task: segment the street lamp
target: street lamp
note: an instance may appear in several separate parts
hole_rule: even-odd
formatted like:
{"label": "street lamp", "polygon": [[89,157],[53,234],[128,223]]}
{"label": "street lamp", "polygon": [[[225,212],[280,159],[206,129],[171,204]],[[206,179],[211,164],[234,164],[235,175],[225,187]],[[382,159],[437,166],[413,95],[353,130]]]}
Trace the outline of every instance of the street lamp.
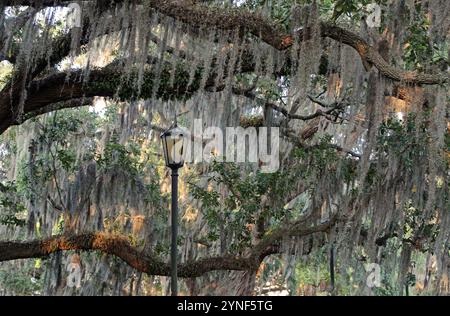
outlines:
{"label": "street lamp", "polygon": [[172,172],[171,175],[172,179],[171,206],[171,226],[172,230],[171,235],[171,292],[172,296],[177,296],[177,244],[178,222],[178,169],[184,165],[184,146],[185,134],[183,130],[177,126],[176,119],[174,124],[167,130],[161,134],[161,137],[165,161],[167,167],[171,168]]}

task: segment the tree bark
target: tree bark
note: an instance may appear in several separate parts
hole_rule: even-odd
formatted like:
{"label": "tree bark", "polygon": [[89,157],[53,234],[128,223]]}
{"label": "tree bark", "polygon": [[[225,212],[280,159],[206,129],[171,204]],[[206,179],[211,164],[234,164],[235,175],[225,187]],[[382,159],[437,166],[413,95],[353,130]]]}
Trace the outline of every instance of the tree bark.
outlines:
{"label": "tree bark", "polygon": [[[0,262],[18,259],[45,257],[55,252],[71,250],[98,251],[120,258],[130,266],[141,272],[151,275],[170,276],[170,265],[162,261],[149,251],[145,252],[132,245],[126,236],[101,232],[89,232],[88,233],[54,236],[43,240],[21,241],[0,241]],[[204,258],[178,265],[178,276],[184,278],[194,278],[215,270],[230,270],[255,272],[265,257],[276,252],[277,247],[272,247],[284,236],[305,236],[328,231],[336,222],[336,216],[326,222],[313,226],[307,226],[305,222],[299,221],[289,226],[278,229],[268,235],[251,251],[250,255],[241,257],[233,256],[225,256]]]}

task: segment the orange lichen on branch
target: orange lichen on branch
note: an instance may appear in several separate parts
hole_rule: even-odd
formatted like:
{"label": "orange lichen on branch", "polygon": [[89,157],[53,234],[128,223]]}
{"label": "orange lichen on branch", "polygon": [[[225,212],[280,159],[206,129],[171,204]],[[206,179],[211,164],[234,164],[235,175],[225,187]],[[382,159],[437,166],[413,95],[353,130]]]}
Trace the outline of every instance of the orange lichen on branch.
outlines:
{"label": "orange lichen on branch", "polygon": [[[20,241],[0,241],[0,262],[4,261],[27,258],[36,258],[45,257],[55,252],[67,250],[95,250],[121,258],[126,263],[139,271],[152,275],[162,275],[166,276],[170,274],[170,266],[158,258],[148,249],[139,249],[131,244],[128,236],[101,232],[95,232],[75,235],[68,235],[54,236],[44,240]],[[299,221],[288,227],[283,227],[266,236],[253,249],[250,255],[238,257],[232,256],[210,257],[187,262],[179,265],[179,277],[198,277],[208,272],[218,270],[257,271],[263,259],[272,252],[266,250],[284,236],[304,236],[326,231],[336,223],[336,215],[327,222],[314,226],[303,227],[306,222]]]}
{"label": "orange lichen on branch", "polygon": [[285,49],[293,45],[294,41],[293,37],[290,35],[283,37],[281,43],[281,47]]}
{"label": "orange lichen on branch", "polygon": [[407,112],[409,108],[409,103],[404,100],[392,96],[389,96],[385,97],[385,110],[387,113],[392,112],[398,113],[401,112]]}

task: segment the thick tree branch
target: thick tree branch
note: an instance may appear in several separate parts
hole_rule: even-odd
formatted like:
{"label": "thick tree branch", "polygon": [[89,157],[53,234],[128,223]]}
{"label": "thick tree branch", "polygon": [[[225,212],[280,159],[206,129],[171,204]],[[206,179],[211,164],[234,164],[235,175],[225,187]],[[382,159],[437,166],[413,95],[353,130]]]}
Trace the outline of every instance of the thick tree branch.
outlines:
{"label": "thick tree branch", "polygon": [[65,5],[70,3],[73,1],[69,0],[65,1],[66,0],[44,0],[40,1],[32,0],[4,0],[4,5],[7,6],[33,6],[31,7],[38,6],[45,6],[50,7],[48,6]]}
{"label": "thick tree branch", "polygon": [[[162,0],[152,0],[145,3],[155,10],[165,15],[172,17],[193,27],[206,27],[224,30],[240,30],[241,35],[247,32],[259,37],[268,44],[279,50],[284,50],[292,46],[295,38],[305,39],[308,30],[300,30],[295,34],[286,34],[273,22],[260,15],[242,8],[218,8],[184,1]],[[104,84],[106,79],[102,71],[96,70],[91,78],[91,84],[85,84],[75,83],[72,78],[62,86],[61,83],[63,75],[59,74],[39,81],[31,82],[25,98],[24,114],[44,112],[39,107],[46,107],[50,104],[61,102],[76,98],[95,96],[112,96],[116,94],[117,83],[109,86]],[[439,84],[448,81],[448,74],[431,75],[405,71],[397,69],[386,62],[373,47],[357,34],[334,25],[321,22],[321,35],[343,43],[352,47],[358,52],[365,64],[374,65],[385,76],[393,80],[414,84]],[[0,96],[0,134],[11,125],[21,123],[13,115],[12,106],[22,103],[21,94],[23,85],[21,78],[15,78],[13,88],[6,86]],[[25,80],[29,80],[43,71],[48,63],[54,64],[70,52],[70,34],[56,39],[54,43],[53,54],[46,60],[39,61],[33,68],[32,74]],[[19,1],[7,1],[5,5],[24,5],[31,4],[31,2],[17,0]],[[42,1],[42,5],[68,4],[66,1]],[[118,0],[110,3],[117,4],[124,2]],[[312,117],[323,115],[319,111]],[[43,84],[44,88],[38,88],[38,83]],[[97,78],[101,82],[94,87]],[[300,116],[299,119],[309,119]],[[167,92],[174,92],[170,88]],[[110,75],[117,76],[109,71]]]}
{"label": "thick tree branch", "polygon": [[[295,38],[307,38],[308,29],[299,30],[296,34],[287,34],[274,22],[259,14],[240,7],[232,8],[218,8],[200,4],[196,4],[189,1],[161,0],[152,0],[144,3],[156,11],[185,23],[193,27],[205,27],[223,30],[240,30],[242,35],[246,31],[260,38],[266,43],[279,50],[284,50],[292,46]],[[384,76],[393,80],[413,84],[440,84],[449,81],[449,74],[424,74],[398,69],[386,62],[374,47],[357,34],[330,23],[321,22],[321,35],[350,46],[356,50],[365,64],[375,66]],[[31,1],[19,0],[17,1],[6,1],[6,5],[29,5]],[[43,1],[43,5],[67,4],[67,1]],[[118,4],[124,1],[116,0],[110,3]]]}
{"label": "thick tree branch", "polygon": [[[249,32],[255,36],[259,37],[266,43],[279,50],[283,50],[292,46],[294,42],[294,37],[300,38],[304,38],[304,30],[297,31],[299,33],[293,35],[284,33],[279,26],[272,21],[260,15],[241,8],[235,8],[219,9],[201,5],[193,5],[187,2],[160,0],[153,0],[148,3],[151,7],[166,15],[174,18],[192,26],[200,26],[214,27],[218,29],[233,30],[240,30]],[[449,80],[449,74],[443,74],[435,75],[404,71],[396,68],[387,63],[378,52],[375,48],[368,44],[368,42],[358,35],[352,32],[332,24],[321,22],[321,35],[350,46],[357,51],[364,63],[373,65],[386,77],[396,81],[400,81],[413,84],[440,84]]]}
{"label": "thick tree branch", "polygon": [[[143,252],[130,244],[129,240],[124,236],[97,232],[99,233],[86,233],[77,235],[61,236],[57,236],[42,240],[36,240],[24,242],[14,242],[12,241],[0,242],[0,261],[5,261],[17,259],[45,257],[58,251],[77,250],[96,250],[111,255],[117,256],[129,265],[139,271],[152,275],[157,275],[166,276],[170,275],[170,265],[157,259],[154,255]],[[226,257],[212,257],[192,262],[188,262],[179,266],[177,274],[181,277],[197,277],[214,270],[248,270],[253,268],[250,260],[244,258]]]}
{"label": "thick tree branch", "polygon": [[[73,107],[77,103],[67,101],[78,99],[88,98],[96,96],[111,97],[117,96],[122,99],[131,99],[137,97],[134,87],[134,79],[137,75],[137,71],[133,72],[128,81],[123,79],[123,69],[112,64],[111,66],[91,71],[89,75],[89,80],[84,81],[82,71],[76,71],[69,74],[63,73],[58,73],[39,80],[32,81],[28,90],[28,95],[23,107],[23,116],[22,120],[17,120],[11,111],[10,104],[16,104],[19,100],[20,96],[16,94],[4,94],[5,102],[0,103],[0,134],[6,130],[9,126],[20,124],[25,120],[36,114],[41,114],[50,111],[55,107],[54,104],[58,103],[57,108]],[[155,76],[155,70],[150,68],[144,71],[144,82],[139,97],[146,98],[156,97],[165,99],[172,98],[180,98],[188,96],[198,89],[200,84],[198,75],[194,83],[188,87],[189,74],[181,67],[177,67],[175,77],[176,79],[173,87],[168,80],[161,81],[156,92],[153,92]],[[172,67],[164,67],[160,77],[170,78],[169,72],[172,71]],[[214,83],[212,76],[206,85],[210,85]]]}
{"label": "thick tree branch", "polygon": [[[136,98],[141,98],[145,99],[154,97],[164,99],[179,99],[188,98],[200,88],[203,69],[198,66],[193,82],[189,83],[189,70],[184,63],[180,63],[175,67],[168,63],[164,63],[161,70],[157,71],[154,67],[146,67],[143,71],[143,81],[140,94],[137,94],[135,83],[137,82],[138,70],[134,69],[124,77],[125,70],[120,65],[120,60],[100,69],[94,69],[89,74],[89,78],[85,78],[81,70],[68,73],[57,73],[38,80],[32,81],[29,85],[26,99],[23,106],[23,117],[18,119],[11,110],[11,104],[16,104],[20,102],[20,94],[4,92],[0,99],[0,135],[10,126],[20,124],[25,120],[30,118],[37,114],[42,114],[50,111],[56,107],[60,109],[75,106],[76,102],[67,102],[76,99],[83,99],[97,96],[110,97],[117,97],[123,100],[128,100]],[[212,61],[211,70],[207,77],[205,84],[205,90],[215,85],[217,76],[214,57]],[[248,59],[247,52],[243,52],[243,61],[240,66],[239,71],[243,73],[254,70],[254,64]],[[173,86],[168,79],[175,70]],[[228,73],[229,65],[227,61],[224,66],[224,73]],[[216,87],[216,92],[225,87]],[[154,84],[158,81],[157,88]]]}
{"label": "thick tree branch", "polygon": [[[51,237],[43,240],[21,241],[0,241],[0,262],[19,259],[45,257],[55,252],[71,250],[100,251],[107,254],[116,256],[137,270],[151,275],[170,276],[170,265],[162,261],[151,253],[145,252],[132,245],[126,236],[100,232],[95,233],[86,233],[75,235],[63,235]],[[330,220],[315,226],[308,226],[306,220],[301,220],[289,226],[280,228],[267,235],[251,252],[249,256],[245,257],[226,256],[205,258],[180,264],[178,268],[178,276],[185,278],[199,277],[208,272],[220,270],[256,271],[264,257],[273,253],[272,246],[284,236],[304,236],[327,231],[336,223],[337,216],[333,216]]]}

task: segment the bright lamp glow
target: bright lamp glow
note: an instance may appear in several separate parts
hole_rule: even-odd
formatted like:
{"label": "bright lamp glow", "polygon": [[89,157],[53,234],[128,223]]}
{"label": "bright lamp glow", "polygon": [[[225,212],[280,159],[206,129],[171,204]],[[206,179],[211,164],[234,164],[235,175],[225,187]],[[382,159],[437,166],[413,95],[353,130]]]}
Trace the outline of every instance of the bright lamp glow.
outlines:
{"label": "bright lamp glow", "polygon": [[184,148],[185,144],[184,140],[185,138],[185,134],[183,130],[175,125],[169,129],[161,134],[162,143],[166,165],[171,168],[179,168],[183,166],[184,162]]}

